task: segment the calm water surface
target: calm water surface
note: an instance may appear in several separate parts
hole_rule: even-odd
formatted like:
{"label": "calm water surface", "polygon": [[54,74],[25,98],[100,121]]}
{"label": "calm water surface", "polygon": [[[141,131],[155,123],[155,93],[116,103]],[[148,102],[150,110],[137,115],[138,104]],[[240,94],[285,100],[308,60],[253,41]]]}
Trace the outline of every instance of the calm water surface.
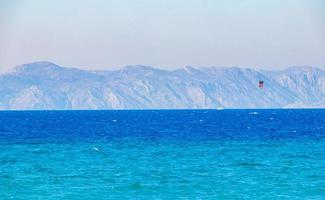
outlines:
{"label": "calm water surface", "polygon": [[0,112],[0,199],[207,199],[325,199],[325,110],[225,110],[105,111],[58,111]]}

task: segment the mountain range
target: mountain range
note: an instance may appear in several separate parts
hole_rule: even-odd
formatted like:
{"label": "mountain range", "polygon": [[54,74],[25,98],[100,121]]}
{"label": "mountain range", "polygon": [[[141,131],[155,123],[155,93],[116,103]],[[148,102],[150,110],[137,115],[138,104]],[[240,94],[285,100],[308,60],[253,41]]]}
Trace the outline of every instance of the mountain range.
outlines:
{"label": "mountain range", "polygon": [[[124,67],[123,69],[108,71],[90,71],[63,67],[50,62],[37,62],[18,66],[10,72],[0,75],[0,110],[33,110],[100,109],[206,109],[229,108],[298,108],[325,107],[325,71],[319,68],[307,67],[291,67],[284,70],[271,71],[232,67],[186,67],[173,70],[164,70],[154,67],[137,65]],[[264,83],[264,87],[260,89],[258,84],[261,79]]]}

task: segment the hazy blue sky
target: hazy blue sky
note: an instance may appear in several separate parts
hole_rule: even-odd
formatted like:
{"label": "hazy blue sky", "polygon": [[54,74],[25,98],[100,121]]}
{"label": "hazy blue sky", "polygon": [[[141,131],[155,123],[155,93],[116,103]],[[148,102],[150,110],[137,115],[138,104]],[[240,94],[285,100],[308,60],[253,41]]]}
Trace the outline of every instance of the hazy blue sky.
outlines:
{"label": "hazy blue sky", "polygon": [[282,68],[294,65],[310,65],[325,68],[325,0],[319,0],[67,0],[0,0],[0,72],[19,64],[42,60],[52,61],[65,66],[76,66],[86,69],[109,69],[116,68],[131,64],[138,64],[151,65],[168,68],[182,67],[186,65],[197,66],[240,66],[269,69]]}

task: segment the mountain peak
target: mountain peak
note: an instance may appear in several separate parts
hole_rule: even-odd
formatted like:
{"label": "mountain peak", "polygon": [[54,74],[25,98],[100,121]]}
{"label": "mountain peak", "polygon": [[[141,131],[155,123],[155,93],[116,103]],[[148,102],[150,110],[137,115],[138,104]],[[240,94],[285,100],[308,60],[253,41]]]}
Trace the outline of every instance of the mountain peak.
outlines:
{"label": "mountain peak", "polygon": [[290,67],[285,70],[285,71],[290,72],[302,72],[304,73],[316,71],[320,71],[322,70],[316,67],[306,66],[292,66],[294,67]]}
{"label": "mountain peak", "polygon": [[189,73],[198,71],[199,70],[191,66],[186,66],[185,65],[184,70]]}
{"label": "mountain peak", "polygon": [[133,71],[137,70],[144,71],[150,70],[150,71],[154,70],[158,70],[155,68],[150,66],[142,65],[128,65],[124,67],[124,70],[135,70]]}
{"label": "mountain peak", "polygon": [[35,62],[21,65],[17,66],[14,71],[17,72],[22,72],[39,71],[55,71],[63,69],[63,68],[51,62],[45,61],[38,61],[40,62]]}

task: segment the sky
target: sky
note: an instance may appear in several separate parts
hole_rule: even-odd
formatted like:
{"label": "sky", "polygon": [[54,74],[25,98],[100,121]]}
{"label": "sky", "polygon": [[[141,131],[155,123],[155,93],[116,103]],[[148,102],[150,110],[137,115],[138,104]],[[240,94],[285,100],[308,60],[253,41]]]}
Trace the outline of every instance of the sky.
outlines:
{"label": "sky", "polygon": [[319,67],[325,69],[325,0],[167,0],[57,0],[53,1],[35,0],[0,0],[0,72],[9,70],[18,65],[38,61],[50,61],[63,66],[71,66],[93,70],[109,70],[135,64],[155,66],[168,69],[178,68],[186,66],[238,66],[265,69],[280,69],[291,66],[305,65]]}

